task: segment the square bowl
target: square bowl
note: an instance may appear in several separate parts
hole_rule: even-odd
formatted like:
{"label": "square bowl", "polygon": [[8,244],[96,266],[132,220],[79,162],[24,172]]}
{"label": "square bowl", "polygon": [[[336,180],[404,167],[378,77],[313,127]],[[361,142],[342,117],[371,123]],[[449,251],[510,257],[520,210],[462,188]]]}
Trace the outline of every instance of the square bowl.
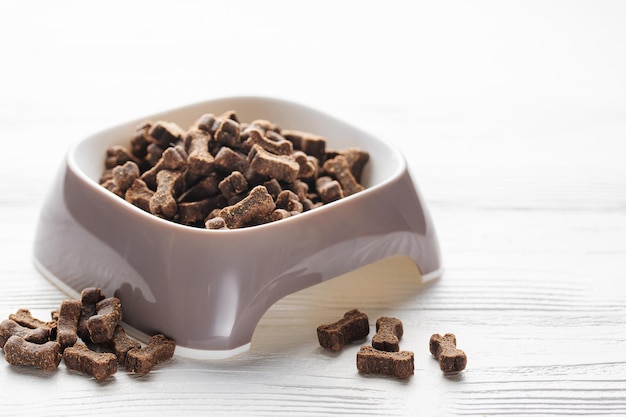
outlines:
{"label": "square bowl", "polygon": [[[177,354],[201,359],[226,357],[245,351],[249,346],[255,327],[262,316],[276,301],[289,294],[391,256],[405,256],[414,261],[424,281],[440,276],[442,271],[438,242],[428,211],[408,171],[405,159],[396,148],[338,119],[298,103],[267,97],[226,97],[198,103],[125,123],[87,137],[70,148],[43,205],[37,227],[34,245],[34,263],[42,274],[70,295],[77,297],[83,288],[97,286],[109,295],[113,294],[122,301],[124,322],[131,334],[145,341],[151,333],[161,332],[177,341]],[[187,128],[203,113],[219,114],[234,109],[241,120],[267,119],[285,128],[311,132],[325,137],[330,148],[339,150],[351,147],[367,151],[370,156],[361,180],[365,190],[298,215],[274,222],[242,229],[212,230],[190,227],[159,218],[136,207],[102,187],[98,181],[103,171],[105,151],[112,145],[127,145],[138,124],[145,120],[167,120]]]}

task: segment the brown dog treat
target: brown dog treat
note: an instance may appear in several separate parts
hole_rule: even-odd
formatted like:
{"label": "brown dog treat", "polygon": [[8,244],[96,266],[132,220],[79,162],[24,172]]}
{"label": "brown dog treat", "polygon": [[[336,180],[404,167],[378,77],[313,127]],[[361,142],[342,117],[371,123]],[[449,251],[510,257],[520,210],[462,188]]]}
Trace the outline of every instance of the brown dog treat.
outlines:
{"label": "brown dog treat", "polygon": [[152,121],[146,121],[138,125],[131,139],[131,152],[135,157],[140,159],[144,158],[147,154],[147,148],[151,142],[151,139],[148,133],[152,125]]}
{"label": "brown dog treat", "polygon": [[20,337],[13,335],[6,342],[3,348],[6,361],[12,365],[21,365],[35,367],[44,370],[55,370],[58,366],[61,360],[61,347],[59,343],[54,341],[50,341],[43,344],[38,344],[27,341]]}
{"label": "brown dog treat", "polygon": [[134,372],[141,375],[149,373],[154,366],[172,358],[176,345],[174,341],[165,337],[164,335],[160,334],[152,336],[148,344],[143,348],[135,348],[128,351],[126,358],[125,367],[128,372]]}
{"label": "brown dog treat", "polygon": [[67,368],[73,370],[89,375],[100,381],[106,380],[117,372],[118,365],[116,355],[111,353],[104,353],[95,352],[82,343],[78,343],[71,347],[66,348],[63,353],[63,359]]}
{"label": "brown dog treat", "polygon": [[333,176],[341,185],[344,195],[347,196],[351,195],[363,190],[363,186],[357,183],[350,170],[350,168],[346,159],[342,154],[330,160],[327,160],[323,165],[323,170]]}
{"label": "brown dog treat", "polygon": [[240,194],[248,189],[248,183],[244,176],[240,171],[234,171],[221,181],[218,185],[218,187],[226,199],[230,199],[236,195]]}
{"label": "brown dog treat", "polygon": [[185,168],[186,164],[187,156],[182,148],[174,147],[170,147],[165,150],[157,163],[151,168],[141,175],[141,179],[147,184],[149,188],[155,190],[157,186],[157,181],[158,173],[164,170],[175,171],[179,171]]}
{"label": "brown dog treat", "polygon": [[390,317],[381,317],[376,322],[376,329],[377,333],[372,337],[372,346],[379,350],[391,352],[399,352],[399,341],[403,334],[403,327],[402,323],[399,319]]}
{"label": "brown dog treat", "polygon": [[219,216],[223,218],[226,224],[229,229],[244,227],[260,219],[266,218],[276,207],[274,202],[264,186],[256,186],[245,198],[236,204],[223,208],[220,212]]}
{"label": "brown dog treat", "polygon": [[129,350],[136,348],[140,348],[141,344],[136,340],[132,338],[127,335],[124,329],[121,325],[117,325],[112,338],[107,344],[113,351],[117,358],[117,363],[123,365],[126,361],[126,356]]}
{"label": "brown dog treat", "polygon": [[182,139],[185,133],[183,129],[175,123],[164,121],[156,121],[150,128],[148,132],[150,139],[164,149]]}
{"label": "brown dog treat", "polygon": [[229,173],[234,171],[245,172],[249,169],[249,164],[245,156],[240,153],[235,151],[228,147],[225,146],[220,148],[214,159],[214,163],[215,167],[225,172]]}
{"label": "brown dog treat", "polygon": [[150,202],[154,194],[154,191],[150,190],[144,181],[140,179],[136,179],[125,193],[125,200],[134,205],[140,208],[145,211],[150,212]]}
{"label": "brown dog treat", "polygon": [[204,131],[200,129],[193,129],[187,133],[186,139],[188,156],[187,161],[188,169],[192,175],[203,176],[209,175],[214,170],[213,166],[214,158],[209,151],[209,142],[211,138],[210,133]]}
{"label": "brown dog treat", "polygon": [[350,148],[340,153],[346,158],[351,172],[357,182],[360,183],[362,176],[362,172],[365,166],[369,160],[370,156],[368,152],[358,149],[354,148]]}
{"label": "brown dog treat", "polygon": [[113,336],[116,327],[120,322],[122,318],[121,303],[119,299],[115,297],[110,297],[99,301],[96,305],[96,314],[90,317],[87,321],[87,326],[91,340],[95,343],[101,343],[109,341]]}
{"label": "brown dog treat", "polygon": [[118,189],[122,192],[122,196],[130,186],[131,186],[135,179],[138,179],[140,175],[140,171],[138,165],[132,161],[128,161],[122,165],[118,165],[112,169],[112,178],[114,182]]}
{"label": "brown dog treat", "polygon": [[240,146],[242,142],[241,143],[240,127],[239,123],[229,118],[223,119],[220,116],[218,127],[214,135],[216,141],[224,145],[232,148],[236,148]]}
{"label": "brown dog treat", "polygon": [[88,328],[87,327],[87,322],[90,317],[96,314],[96,307],[97,303],[105,298],[105,297],[100,288],[89,287],[81,290],[81,312],[77,327],[77,334],[83,341],[87,342],[91,341]]}
{"label": "brown dog treat", "polygon": [[215,173],[211,173],[210,175],[202,179],[181,194],[178,200],[180,202],[198,201],[215,195],[219,192],[219,183],[220,181],[218,177]]}
{"label": "brown dog treat", "polygon": [[454,334],[449,333],[442,336],[438,334],[434,334],[431,336],[429,345],[430,351],[439,362],[440,368],[444,373],[454,373],[462,371],[466,367],[467,361],[466,353],[456,347],[456,338]]}
{"label": "brown dog treat", "polygon": [[121,165],[129,161],[135,161],[135,157],[131,153],[126,147],[119,145],[114,145],[107,149],[106,153],[105,162],[105,166],[107,169],[111,169],[117,165]]}
{"label": "brown dog treat", "polygon": [[0,322],[0,348],[3,348],[7,340],[13,335],[18,336],[29,342],[40,344],[47,342],[50,338],[50,330],[46,328],[30,328],[22,326],[14,321],[9,319],[7,319]]}
{"label": "brown dog treat", "polygon": [[293,144],[277,133],[272,131],[269,131],[264,135],[262,131],[255,127],[247,129],[248,136],[244,145],[249,149],[256,145],[258,145],[270,153],[278,155],[290,155],[293,151]]}
{"label": "brown dog treat", "polygon": [[149,211],[154,215],[168,219],[172,219],[176,214],[178,210],[178,206],[175,198],[180,194],[183,184],[182,175],[179,171],[162,170],[157,175],[157,188],[149,203]]}
{"label": "brown dog treat", "polygon": [[53,341],[56,337],[57,327],[57,320],[53,316],[51,321],[45,322],[34,317],[32,315],[28,309],[20,309],[15,313],[9,315],[9,319],[14,321],[24,327],[31,328],[31,329],[38,328],[43,328],[48,330],[51,338]]}
{"label": "brown dog treat", "polygon": [[286,218],[291,217],[291,213],[288,211],[284,209],[276,209],[271,213],[270,217],[270,221],[274,221],[281,220]]}
{"label": "brown dog treat", "polygon": [[80,317],[82,305],[79,300],[64,300],[61,305],[59,311],[59,315],[57,327],[57,340],[61,347],[61,350],[76,343],[78,338],[77,333],[78,321]]}
{"label": "brown dog treat", "polygon": [[207,219],[205,223],[205,227],[208,229],[217,230],[223,229],[227,229],[226,224],[226,223],[222,217],[217,216]]}
{"label": "brown dog treat", "polygon": [[295,151],[292,155],[295,160],[299,165],[298,179],[312,180],[317,178],[319,169],[319,164],[316,158],[309,156],[302,151]]}
{"label": "brown dog treat", "polygon": [[294,130],[282,130],[281,134],[288,140],[292,142],[294,149],[303,151],[307,154],[311,155],[320,160],[325,156],[326,140],[322,137],[311,133]]}
{"label": "brown dog treat", "polygon": [[193,126],[208,133],[214,134],[213,126],[217,120],[215,115],[211,113],[207,113],[200,116],[194,124]]}
{"label": "brown dog treat", "polygon": [[190,225],[196,225],[203,222],[209,214],[216,206],[216,197],[198,201],[179,203],[178,206],[178,220],[181,224]]}
{"label": "brown dog treat", "polygon": [[355,309],[345,313],[342,319],[334,323],[321,325],[317,329],[318,340],[321,346],[332,351],[338,351],[351,342],[365,338],[369,333],[369,323],[367,315]]}
{"label": "brown dog treat", "polygon": [[300,166],[291,155],[278,155],[270,153],[258,145],[254,145],[247,156],[250,163],[250,167],[255,171],[262,175],[289,183],[294,182],[297,178]]}
{"label": "brown dog treat", "polygon": [[276,197],[276,208],[285,210],[289,212],[294,212],[303,213],[303,206],[298,197],[295,193],[290,190],[284,190]]}
{"label": "brown dog treat", "polygon": [[402,379],[407,378],[414,374],[414,353],[409,351],[391,352],[378,350],[371,346],[362,346],[357,354],[357,368],[360,373],[365,374],[376,374],[393,376]]}
{"label": "brown dog treat", "polygon": [[343,191],[341,186],[338,181],[334,180],[330,177],[326,176],[321,176],[316,181],[316,189],[319,196],[321,200],[324,204],[332,202],[340,199],[344,197]]}
{"label": "brown dog treat", "polygon": [[164,151],[164,148],[155,143],[150,143],[146,150],[146,155],[144,158],[145,163],[148,167],[152,167],[157,164],[161,157]]}

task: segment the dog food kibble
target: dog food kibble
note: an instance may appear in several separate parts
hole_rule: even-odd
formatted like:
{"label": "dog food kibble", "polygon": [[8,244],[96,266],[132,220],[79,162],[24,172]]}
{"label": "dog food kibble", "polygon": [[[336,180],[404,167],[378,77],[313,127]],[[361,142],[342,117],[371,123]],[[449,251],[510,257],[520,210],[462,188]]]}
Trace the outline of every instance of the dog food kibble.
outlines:
{"label": "dog food kibble", "polygon": [[0,322],[0,349],[4,346],[6,342],[11,336],[15,335],[20,337],[27,341],[39,344],[47,342],[50,337],[50,330],[45,328],[31,328],[25,327],[12,320],[8,319]]}
{"label": "dog food kibble", "polygon": [[22,365],[34,367],[44,370],[56,370],[61,360],[61,348],[60,344],[54,341],[50,341],[40,344],[30,342],[17,335],[12,335],[6,342],[3,347],[5,360],[12,365]]}
{"label": "dog food kibble", "polygon": [[392,376],[403,379],[407,378],[414,374],[414,353],[409,351],[390,352],[378,350],[371,346],[362,346],[357,354],[357,368],[360,373],[365,374],[379,374]]}
{"label": "dog food kibble", "polygon": [[33,317],[29,310],[25,309],[20,309],[15,313],[9,315],[9,319],[14,321],[22,326],[33,329],[36,328],[44,328],[49,330],[51,338],[56,338],[57,320],[55,319],[49,322],[45,322]]}
{"label": "dog food kibble", "polygon": [[[287,218],[354,194],[364,189],[360,183],[364,167],[369,160],[369,153],[352,147],[343,151],[328,151],[325,137],[306,132],[285,129],[267,120],[260,119],[247,123],[241,123],[235,111],[231,110],[219,115],[203,114],[186,131],[176,123],[165,121],[145,121],[131,134],[129,146],[116,145],[109,148],[105,156],[105,169],[99,182],[102,186],[132,204],[158,217],[185,225],[210,229],[229,229],[249,227]],[[258,198],[258,186],[264,186],[276,207],[271,209],[266,197]],[[251,206],[258,203],[263,205],[258,210]],[[293,193],[280,195],[284,190]],[[257,196],[248,200],[254,192]],[[218,210],[225,210],[222,216]],[[236,218],[242,212],[242,219]]]}
{"label": "dog food kibble", "polygon": [[[122,316],[120,299],[114,297],[106,298],[100,288],[84,288],[79,300],[64,300],[59,309],[52,311],[53,322],[44,322],[33,317],[29,310],[21,309],[7,319],[0,322],[0,349],[3,349],[6,361],[13,365],[22,365],[36,367],[45,370],[55,370],[63,358],[66,368],[90,375],[98,380],[105,380],[115,374],[119,366],[124,366],[130,371],[142,374],[148,373],[154,365],[170,359],[173,355],[176,343],[162,335],[153,336],[147,346],[142,348],[140,342],[128,336],[120,324]],[[84,343],[78,341],[78,336],[82,339]]]}
{"label": "dog food kibble", "polygon": [[110,297],[99,301],[96,305],[96,314],[90,317],[87,321],[87,326],[92,343],[102,343],[111,340],[115,330],[122,318],[121,304],[120,300],[115,297]]}
{"label": "dog food kibble", "polygon": [[372,345],[375,349],[392,352],[399,352],[399,340],[403,334],[403,329],[402,322],[396,318],[388,317],[381,317],[376,322],[376,328],[377,332],[372,339]]}
{"label": "dog food kibble", "polygon": [[159,334],[152,337],[147,345],[142,348],[136,348],[129,350],[126,356],[125,367],[128,372],[134,372],[141,375],[149,373],[152,368],[156,365],[172,358],[175,347],[175,342]]}
{"label": "dog food kibble", "polygon": [[66,348],[63,353],[63,360],[67,368],[89,375],[100,381],[107,379],[117,372],[118,365],[117,358],[115,354],[103,352],[96,352],[90,349],[85,345],[77,342],[74,346]]}
{"label": "dog food kibble", "polygon": [[318,340],[321,346],[332,351],[338,351],[351,342],[365,338],[369,333],[369,323],[367,315],[355,309],[345,313],[343,318],[334,323],[321,325],[317,329]]}
{"label": "dog food kibble", "polygon": [[462,371],[466,367],[467,361],[466,353],[456,347],[456,338],[454,334],[449,333],[442,336],[438,334],[433,334],[431,337],[429,346],[430,350],[434,357],[438,359],[441,370],[446,373],[454,373]]}
{"label": "dog food kibble", "polygon": [[131,349],[136,348],[140,348],[141,344],[136,340],[131,338],[126,334],[124,329],[121,325],[117,325],[112,338],[107,344],[111,348],[115,354],[117,358],[118,363],[125,364],[127,354]]}
{"label": "dog food kibble", "polygon": [[64,300],[60,307],[57,328],[57,340],[61,346],[62,350],[75,344],[78,338],[77,332],[79,319],[81,314],[82,304],[80,300]]}

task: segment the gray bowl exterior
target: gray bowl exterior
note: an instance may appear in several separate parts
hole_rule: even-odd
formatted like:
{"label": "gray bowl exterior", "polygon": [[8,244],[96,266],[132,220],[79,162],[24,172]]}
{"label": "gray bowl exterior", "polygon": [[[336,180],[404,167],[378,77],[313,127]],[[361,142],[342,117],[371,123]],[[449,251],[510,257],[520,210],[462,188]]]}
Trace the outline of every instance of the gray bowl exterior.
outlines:
{"label": "gray bowl exterior", "polygon": [[262,315],[278,300],[287,295],[382,259],[397,255],[407,256],[415,262],[423,276],[441,272],[439,247],[431,219],[405,166],[383,184],[303,214],[269,224],[236,230],[205,230],[183,226],[157,218],[127,203],[88,179],[65,160],[42,209],[34,244],[35,261],[44,273],[74,295],[89,286],[100,286],[107,295],[114,295],[122,301],[124,322],[145,334],[163,333],[175,339],[179,346],[191,349],[214,351],[233,350],[250,343],[255,328]]}

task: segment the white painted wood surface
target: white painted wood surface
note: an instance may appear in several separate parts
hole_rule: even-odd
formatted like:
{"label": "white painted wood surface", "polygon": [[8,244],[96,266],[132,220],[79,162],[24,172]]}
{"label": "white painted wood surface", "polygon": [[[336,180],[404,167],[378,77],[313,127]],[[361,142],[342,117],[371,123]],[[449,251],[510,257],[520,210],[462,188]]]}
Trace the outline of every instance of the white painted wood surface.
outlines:
{"label": "white painted wood surface", "polygon": [[[53,374],[10,365],[0,359],[0,415],[365,415],[626,415],[626,24],[626,5],[623,1],[409,2],[146,2],[6,2],[0,3],[0,131],[3,146],[0,173],[0,319],[25,306],[44,319],[66,296],[37,273],[30,260],[34,229],[42,199],[67,147],[91,132],[156,111],[223,95],[255,94],[284,97],[330,112],[401,147],[438,228],[446,271],[443,279],[421,286],[406,263],[389,262],[324,283],[281,300],[261,319],[249,352],[228,360],[203,362],[177,358],[141,378],[121,372],[104,384],[67,370],[62,366]],[[358,343],[335,355],[323,351],[317,344],[315,328],[357,306],[374,320],[380,315],[396,315],[406,326],[401,348],[415,351],[415,375],[408,381],[358,375],[355,364]],[[428,351],[428,339],[433,332],[454,332],[469,358],[467,370],[455,377],[444,377]]]}

